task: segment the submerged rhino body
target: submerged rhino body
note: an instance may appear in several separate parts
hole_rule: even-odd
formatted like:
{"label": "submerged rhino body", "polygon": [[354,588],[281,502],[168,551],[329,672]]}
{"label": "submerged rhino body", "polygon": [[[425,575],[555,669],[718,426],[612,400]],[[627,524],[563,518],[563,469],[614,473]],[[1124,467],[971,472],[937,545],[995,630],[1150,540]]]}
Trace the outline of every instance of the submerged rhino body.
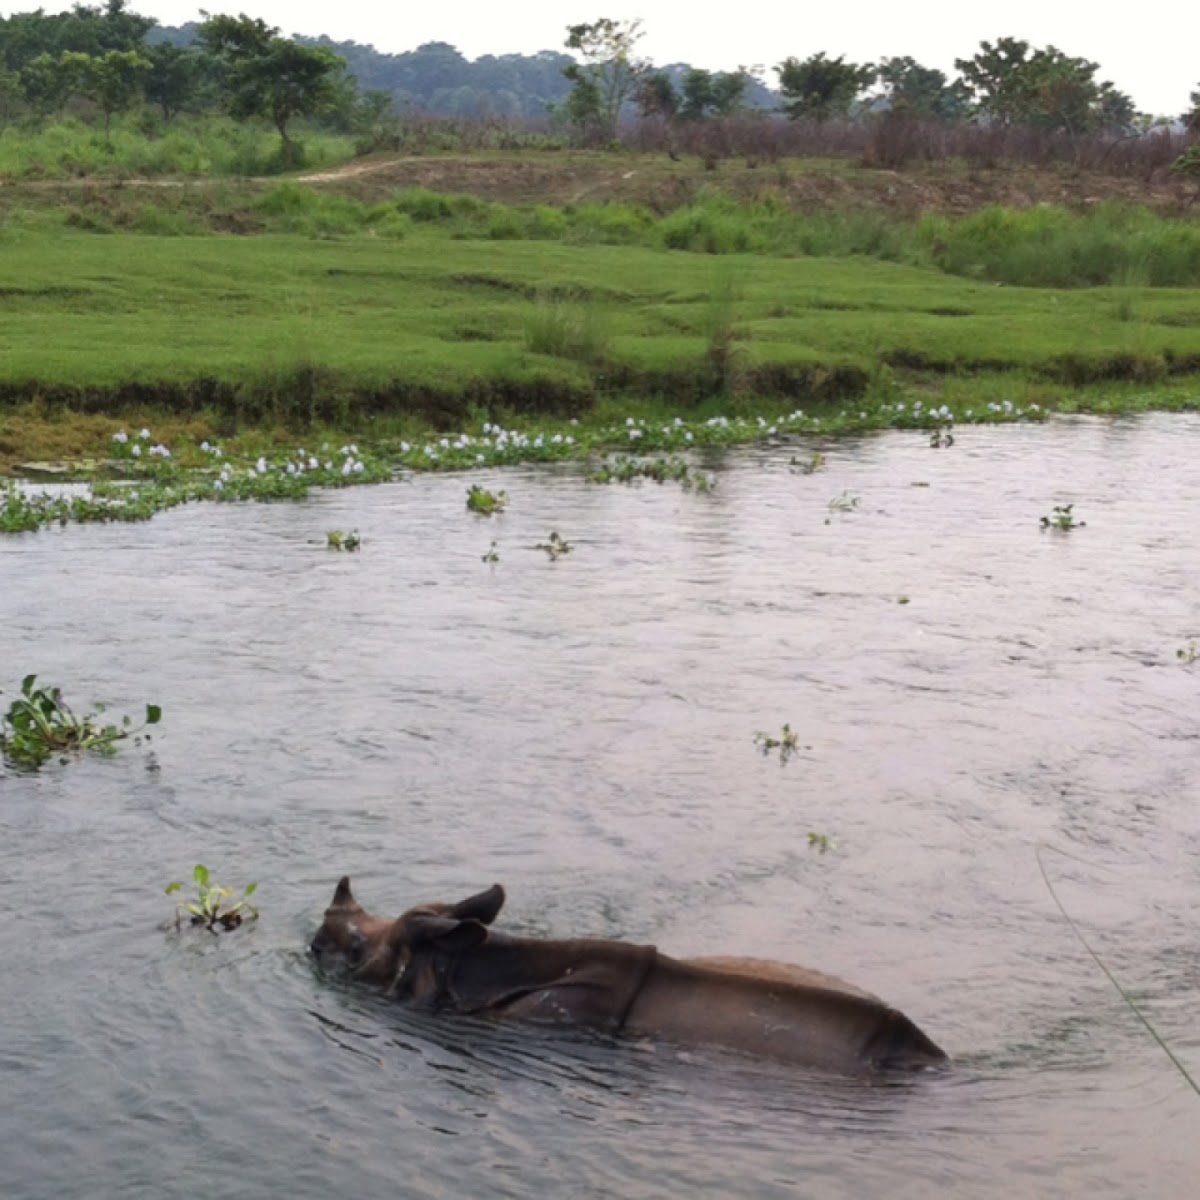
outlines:
{"label": "submerged rhino body", "polygon": [[874,996],[836,978],[788,964],[748,958],[672,958],[649,946],[602,939],[535,939],[508,936],[489,929],[506,897],[499,884],[456,904],[433,903],[413,908],[394,920],[371,916],[353,899],[349,878],[342,878],[310,950],[322,969],[382,988],[398,998],[436,1009],[576,1024],[604,1031],[658,1036],[680,1043],[717,1045],[785,1062],[846,1072],[923,1068],[946,1062],[946,1055],[908,1018]]}

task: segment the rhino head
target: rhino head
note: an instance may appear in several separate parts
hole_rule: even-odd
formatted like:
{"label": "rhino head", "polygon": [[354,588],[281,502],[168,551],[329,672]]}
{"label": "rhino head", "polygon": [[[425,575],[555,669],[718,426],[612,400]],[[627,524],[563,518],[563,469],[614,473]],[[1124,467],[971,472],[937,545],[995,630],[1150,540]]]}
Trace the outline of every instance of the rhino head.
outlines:
{"label": "rhino head", "polygon": [[[498,884],[454,904],[437,902],[420,905],[391,920],[367,913],[353,896],[348,875],[339,880],[332,900],[310,950],[320,968],[330,973],[407,995],[416,1000],[429,999],[437,994],[438,981],[429,974],[428,963],[439,960],[436,951],[459,952],[486,941],[488,929],[505,902],[505,890]],[[426,969],[415,969],[414,964],[424,964]]]}

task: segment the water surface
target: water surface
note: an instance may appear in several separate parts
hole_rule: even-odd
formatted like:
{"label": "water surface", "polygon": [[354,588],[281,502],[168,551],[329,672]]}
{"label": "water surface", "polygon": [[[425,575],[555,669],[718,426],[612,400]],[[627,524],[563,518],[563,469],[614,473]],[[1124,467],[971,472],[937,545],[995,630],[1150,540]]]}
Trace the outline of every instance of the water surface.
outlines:
{"label": "water surface", "polygon": [[[593,486],[576,467],[483,473],[469,480],[509,491],[510,509],[489,521],[465,511],[466,477],[428,477],[275,505],[190,505],[140,526],[76,527],[0,539],[0,684],[9,694],[28,671],[117,713],[160,702],[166,714],[150,748],[0,778],[0,1005],[0,1193],[10,1199],[227,1193],[242,1196],[500,1196],[1115,1197],[1190,1194],[1200,1162],[1193,1133],[1199,1101],[1128,1011],[1059,916],[1038,867],[1038,849],[1064,904],[1183,1061],[1199,1074],[1197,914],[1200,666],[1181,666],[1175,652],[1200,635],[1200,419],[1156,418],[961,429],[954,448],[933,450],[919,433],[738,450],[704,460],[720,480],[711,496],[660,484]],[[369,909],[386,913],[504,882],[512,931],[651,940],[670,953],[737,953],[789,959],[845,976],[895,1002],[956,1057],[952,1072],[884,1086],[817,1076],[706,1051],[419,1015],[318,977],[303,953],[340,874]],[[226,937],[161,931],[173,908],[161,888],[200,860],[227,883],[259,882],[263,919]],[[758,753],[752,737],[788,722],[801,738],[788,763]],[[1041,532],[1038,517],[1072,501],[1085,529]],[[360,530],[360,554],[325,550],[330,528]],[[535,547],[554,528],[575,547],[555,563]],[[806,477],[787,465],[821,447],[828,468]],[[847,514],[827,507],[844,490],[860,500]],[[809,847],[810,831],[836,843],[825,855]],[[501,562],[480,561],[494,538]]]}

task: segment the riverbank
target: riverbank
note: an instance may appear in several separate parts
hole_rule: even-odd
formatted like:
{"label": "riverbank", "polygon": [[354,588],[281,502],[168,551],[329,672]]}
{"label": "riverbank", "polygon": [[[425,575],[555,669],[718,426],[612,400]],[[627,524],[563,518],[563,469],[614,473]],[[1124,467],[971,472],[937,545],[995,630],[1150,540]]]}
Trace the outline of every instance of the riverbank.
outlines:
{"label": "riverbank", "polygon": [[[1200,406],[1200,291],[1184,283],[1200,270],[1200,234],[1196,222],[1123,207],[984,209],[964,217],[816,210],[767,196],[744,204],[712,192],[660,214],[637,203],[517,204],[406,187],[375,200],[346,194],[401,168],[395,162],[304,184],[87,185],[4,188],[0,304],[4,311],[3,375],[0,379],[0,472],[48,469],[83,477],[113,474],[113,436],[149,430],[172,454],[170,470],[209,468],[203,444],[223,446],[226,463],[294,462],[299,448],[362,444],[371,473],[493,462],[487,428],[510,430],[505,458],[607,453],[615,449],[668,453],[709,440],[747,440],[770,430],[818,436],[901,425],[933,430],[956,423],[1036,417],[1051,411],[1125,412]],[[1032,286],[1050,280],[1105,286]]]}

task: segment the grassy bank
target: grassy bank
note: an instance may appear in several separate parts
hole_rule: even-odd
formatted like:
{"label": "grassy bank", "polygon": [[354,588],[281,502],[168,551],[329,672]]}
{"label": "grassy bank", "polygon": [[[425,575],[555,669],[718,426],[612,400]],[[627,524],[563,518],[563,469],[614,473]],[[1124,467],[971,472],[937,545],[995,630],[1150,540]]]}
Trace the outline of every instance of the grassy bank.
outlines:
{"label": "grassy bank", "polygon": [[8,228],[0,237],[0,302],[5,310],[1,397],[9,403],[34,399],[115,415],[138,403],[182,413],[206,412],[226,422],[349,423],[371,414],[411,413],[438,423],[455,422],[474,410],[582,415],[607,395],[639,393],[687,406],[714,395],[827,401],[863,395],[888,370],[918,370],[949,389],[981,371],[1065,386],[1118,378],[1152,382],[1200,369],[1200,300],[1192,289],[1127,285],[1080,289],[998,287],[896,262],[738,254],[716,257],[641,247],[459,238],[416,222],[401,235],[330,239],[270,234],[255,238],[118,236]]}
{"label": "grassy bank", "polygon": [[[1195,224],[1106,205],[1082,215],[1055,208],[987,209],[960,219],[796,210],[770,198],[742,206],[715,194],[659,215],[637,205],[510,205],[407,188],[385,200],[362,200],[289,183],[264,187],[207,184],[194,186],[58,189],[42,204],[27,191],[6,195],[0,233],[0,470],[38,460],[108,461],[114,434],[148,427],[173,456],[153,463],[154,479],[177,500],[214,492],[206,442],[223,445],[223,464],[295,466],[300,448],[362,441],[364,469],[349,475],[322,449],[304,484],[381,477],[396,465],[432,468],[623,449],[662,452],[776,432],[801,434],[1039,416],[1053,409],[1119,411],[1200,404],[1200,293],[1200,235]],[[277,494],[258,470],[222,484],[223,495]],[[512,431],[499,458],[483,429],[494,423]],[[199,493],[177,471],[201,470]]]}

